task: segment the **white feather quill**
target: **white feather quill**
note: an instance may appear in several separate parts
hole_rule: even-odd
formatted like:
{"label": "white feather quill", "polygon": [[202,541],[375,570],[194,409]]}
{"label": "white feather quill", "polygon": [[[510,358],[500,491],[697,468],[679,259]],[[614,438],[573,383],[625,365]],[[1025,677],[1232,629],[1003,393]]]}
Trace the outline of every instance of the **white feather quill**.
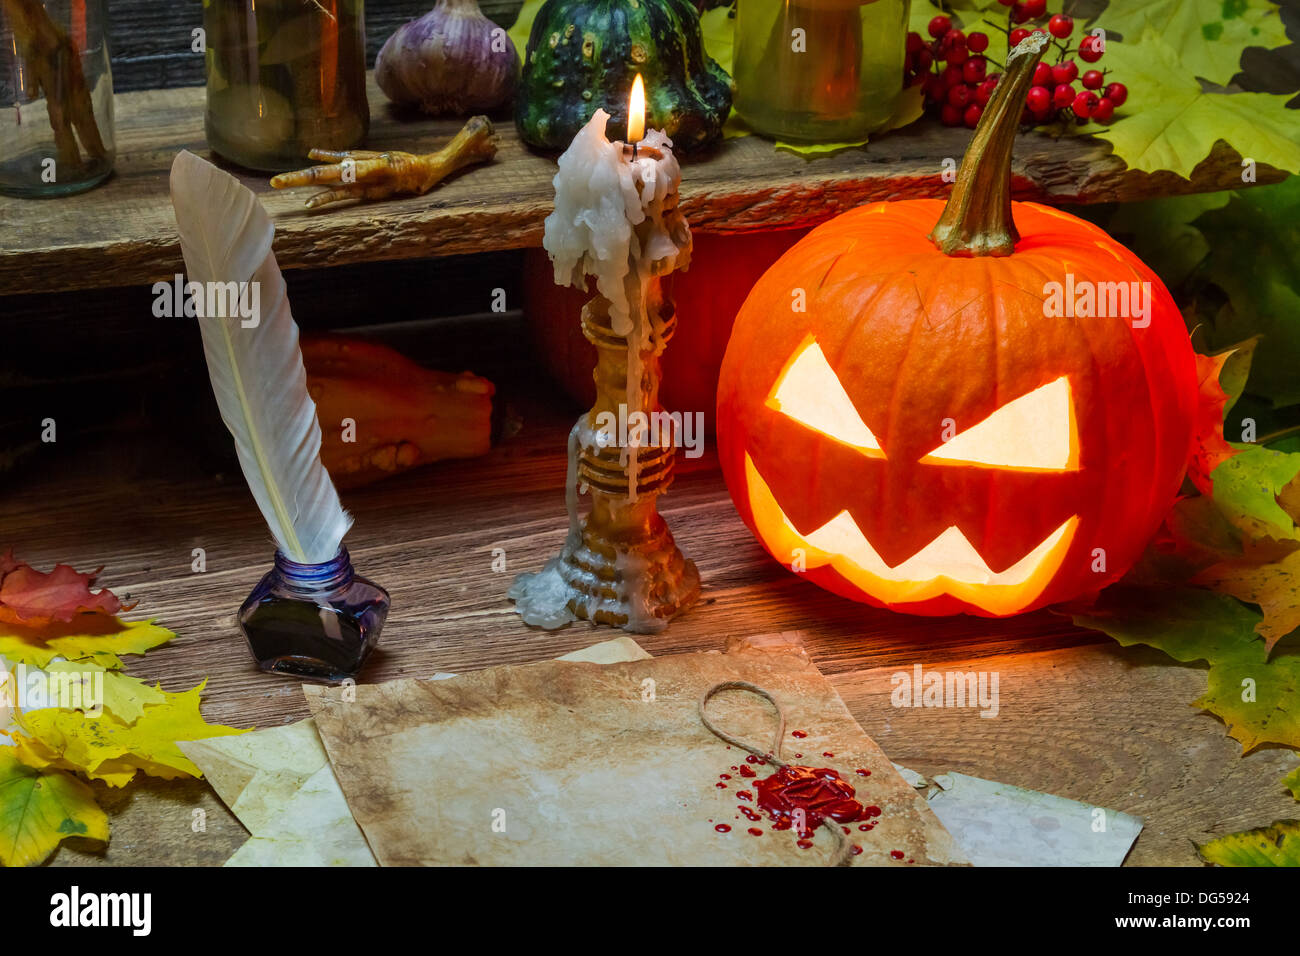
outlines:
{"label": "white feather quill", "polygon": [[189,281],[201,283],[258,282],[260,320],[255,327],[244,327],[239,317],[206,316],[200,303],[198,319],[211,381],[222,417],[234,438],[244,476],[281,552],[293,562],[319,564],[334,558],[351,523],[329,475],[320,460],[321,434],[314,403],[308,393],[301,353],[284,281],[272,251],[274,225],[254,194],[233,177],[185,150],[172,162],[171,195]]}

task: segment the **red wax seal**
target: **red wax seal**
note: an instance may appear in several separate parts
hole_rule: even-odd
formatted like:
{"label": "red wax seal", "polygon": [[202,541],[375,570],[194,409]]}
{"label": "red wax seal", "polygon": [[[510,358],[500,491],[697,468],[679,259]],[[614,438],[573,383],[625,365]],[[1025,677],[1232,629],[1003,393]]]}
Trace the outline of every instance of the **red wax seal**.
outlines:
{"label": "red wax seal", "polygon": [[803,822],[799,835],[806,839],[828,818],[842,824],[856,821],[863,815],[863,807],[855,798],[855,790],[832,769],[797,766],[786,766],[766,778],[755,782],[755,788],[758,793],[757,803],[773,820],[774,828],[779,830],[790,829],[794,824],[797,812],[802,810]]}

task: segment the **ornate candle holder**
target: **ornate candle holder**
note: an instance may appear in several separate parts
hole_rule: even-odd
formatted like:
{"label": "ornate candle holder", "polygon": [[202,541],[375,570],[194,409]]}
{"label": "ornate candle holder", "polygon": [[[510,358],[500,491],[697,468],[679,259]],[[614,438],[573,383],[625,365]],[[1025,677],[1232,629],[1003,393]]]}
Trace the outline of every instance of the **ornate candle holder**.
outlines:
{"label": "ornate candle holder", "polygon": [[[631,353],[628,338],[615,333],[610,322],[608,300],[598,295],[582,309],[583,334],[598,348],[595,378],[597,394],[595,405],[579,422],[579,432],[595,433],[595,443],[579,442],[577,476],[591,495],[591,510],[580,523],[577,547],[571,536],[560,556],[560,574],[573,592],[568,608],[578,617],[640,633],[656,631],[698,598],[700,582],[695,563],[684,557],[657,508],[657,500],[671,485],[676,452],[672,437],[655,445],[630,444],[621,448],[602,443],[594,423],[618,419],[625,399]],[[650,279],[646,303],[653,347],[632,360],[639,364],[647,417],[663,410],[657,399],[661,374],[660,356],[676,328],[674,303],[663,294],[659,276]],[[632,412],[624,406],[624,415],[630,420]]]}
{"label": "ornate candle holder", "polygon": [[[689,260],[690,236],[674,187],[664,198],[659,214],[634,226],[638,249],[650,248],[652,234],[666,232],[677,243],[677,257],[648,263],[648,276],[633,262],[624,281],[632,320],[628,334],[616,331],[609,299],[597,292],[581,312],[583,333],[597,349],[596,402],[576,423],[569,439],[568,505],[571,529],[560,554],[536,574],[520,575],[509,591],[527,623],[554,628],[578,618],[642,633],[658,631],[699,597],[700,580],[696,565],[682,554],[656,504],[672,482],[677,441],[676,429],[659,427],[668,419],[658,399],[662,372],[660,358],[677,325],[674,304],[662,287],[661,276]],[[585,517],[578,516],[577,497],[589,491],[592,506]],[[641,154],[661,155],[651,147],[642,147]]]}

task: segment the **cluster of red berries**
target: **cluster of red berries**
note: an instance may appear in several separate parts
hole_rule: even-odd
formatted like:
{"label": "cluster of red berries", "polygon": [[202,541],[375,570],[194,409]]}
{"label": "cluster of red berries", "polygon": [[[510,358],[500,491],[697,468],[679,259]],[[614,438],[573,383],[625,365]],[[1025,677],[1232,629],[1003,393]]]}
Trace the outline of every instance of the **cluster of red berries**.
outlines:
{"label": "cluster of red berries", "polygon": [[[1042,125],[1073,117],[1080,125],[1091,120],[1107,124],[1127,98],[1127,88],[1120,82],[1107,83],[1104,70],[1088,69],[1081,74],[1073,56],[1087,64],[1096,63],[1104,54],[1104,41],[1096,34],[1085,34],[1074,49],[1068,45],[1075,26],[1073,19],[1063,14],[1052,15],[1044,28],[1016,26],[1046,17],[1046,0],[997,0],[1009,9],[1006,30],[1010,50],[1035,31],[1049,35],[1058,54],[1056,63],[1038,62],[1020,121],[1026,125]],[[989,36],[982,32],[963,33],[946,15],[935,16],[928,25],[929,43],[916,32],[908,33],[904,71],[906,85],[922,85],[926,103],[945,125],[975,128],[1001,75],[988,72],[989,61],[983,54],[989,47]],[[1077,79],[1082,89],[1074,88]]]}

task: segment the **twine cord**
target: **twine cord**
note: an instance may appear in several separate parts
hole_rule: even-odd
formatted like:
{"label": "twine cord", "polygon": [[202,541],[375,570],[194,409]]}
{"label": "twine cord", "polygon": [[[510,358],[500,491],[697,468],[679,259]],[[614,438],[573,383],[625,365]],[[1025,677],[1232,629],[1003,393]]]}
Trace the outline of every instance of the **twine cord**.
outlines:
{"label": "twine cord", "polygon": [[[731,680],[718,683],[706,689],[699,700],[698,709],[700,719],[705,728],[720,739],[763,760],[769,761],[780,770],[790,765],[780,758],[785,733],[786,721],[783,709],[771,693],[759,686],[745,681]],[[777,727],[772,748],[766,753],[717,727],[710,719],[707,713],[707,706],[712,697],[725,690],[739,690],[749,692],[766,700],[773,706],[777,717]],[[836,842],[836,850],[828,864],[832,866],[848,865],[852,856],[852,846],[846,838],[839,824],[829,817],[824,817],[821,825],[830,831]]]}

